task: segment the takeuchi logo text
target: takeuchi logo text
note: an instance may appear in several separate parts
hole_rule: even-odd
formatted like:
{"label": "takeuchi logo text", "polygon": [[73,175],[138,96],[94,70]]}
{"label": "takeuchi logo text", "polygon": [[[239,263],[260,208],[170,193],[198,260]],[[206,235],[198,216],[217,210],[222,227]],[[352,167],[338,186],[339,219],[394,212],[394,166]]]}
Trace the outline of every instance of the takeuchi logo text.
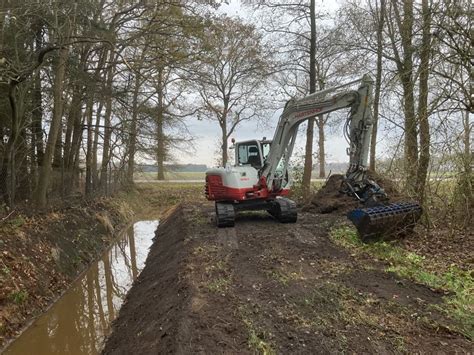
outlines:
{"label": "takeuchi logo text", "polygon": [[318,113],[319,112],[323,109],[321,108],[315,108],[313,109],[301,112],[295,115],[296,118],[298,118],[309,115]]}

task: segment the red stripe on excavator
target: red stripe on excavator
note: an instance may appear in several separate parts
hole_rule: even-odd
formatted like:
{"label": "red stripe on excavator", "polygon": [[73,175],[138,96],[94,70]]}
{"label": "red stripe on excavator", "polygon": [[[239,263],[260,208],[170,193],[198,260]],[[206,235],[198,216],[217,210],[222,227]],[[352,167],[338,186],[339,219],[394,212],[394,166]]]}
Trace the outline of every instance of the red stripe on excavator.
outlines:
{"label": "red stripe on excavator", "polygon": [[235,200],[240,201],[256,199],[260,199],[273,198],[277,196],[287,196],[289,193],[289,189],[283,189],[276,193],[269,193],[267,189],[243,188],[236,188],[228,187],[223,185],[220,176],[209,176],[206,182],[206,196],[208,200],[223,201]]}
{"label": "red stripe on excavator", "polygon": [[241,201],[256,199],[274,198],[278,196],[287,196],[289,193],[289,189],[283,189],[276,193],[272,193],[268,194],[261,190],[257,191],[252,189],[244,188],[236,188],[224,187],[224,189],[216,193],[212,192],[212,188],[207,196],[207,200],[218,201],[228,201],[232,200]]}

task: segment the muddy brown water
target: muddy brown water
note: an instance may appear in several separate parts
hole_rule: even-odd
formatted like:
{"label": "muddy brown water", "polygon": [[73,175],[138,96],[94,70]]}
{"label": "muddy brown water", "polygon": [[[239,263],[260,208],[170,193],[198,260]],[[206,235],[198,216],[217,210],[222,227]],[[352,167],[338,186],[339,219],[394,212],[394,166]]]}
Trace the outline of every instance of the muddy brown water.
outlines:
{"label": "muddy brown water", "polygon": [[154,234],[159,222],[155,221],[138,221],[128,228],[113,246],[104,253],[101,259],[94,263],[47,312],[34,321],[30,327],[6,349],[4,355],[45,354],[97,354],[101,352],[104,340],[110,330],[110,324],[116,317],[127,292],[144,266]]}

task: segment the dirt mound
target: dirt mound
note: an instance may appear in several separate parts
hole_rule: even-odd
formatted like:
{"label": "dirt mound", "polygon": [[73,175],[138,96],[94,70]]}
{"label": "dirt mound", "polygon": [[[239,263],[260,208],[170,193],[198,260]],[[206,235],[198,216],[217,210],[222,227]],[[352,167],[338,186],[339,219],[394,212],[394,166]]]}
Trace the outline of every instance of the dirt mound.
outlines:
{"label": "dirt mound", "polygon": [[396,202],[402,200],[409,200],[408,196],[400,192],[396,185],[396,183],[390,179],[377,173],[373,171],[368,171],[367,178],[374,181],[383,188],[389,198],[391,202]]}
{"label": "dirt mound", "polygon": [[[198,229],[207,220],[199,220],[203,214],[198,215],[196,220],[184,218],[191,213],[180,205],[169,213],[167,217],[161,221],[156,233],[155,241],[146,260],[146,266],[131,289],[117,318],[113,324],[112,333],[106,342],[103,354],[153,354],[176,353],[181,354],[203,352],[213,354],[222,353],[235,353],[245,345],[246,339],[242,322],[236,322],[233,315],[225,314],[224,310],[228,307],[228,299],[222,297],[223,287],[220,282],[210,283],[207,288],[218,294],[201,295],[201,290],[196,285],[197,280],[205,279],[208,274],[213,272],[222,273],[222,259],[215,265],[208,265],[210,256],[218,249],[209,239],[203,241],[202,234]],[[203,228],[204,233],[209,231]]]}
{"label": "dirt mound", "polygon": [[[344,214],[351,210],[360,206],[359,202],[353,198],[341,192],[340,192],[342,184],[344,180],[344,175],[338,174],[330,176],[323,187],[315,194],[311,201],[311,205],[306,208],[309,210],[314,210],[318,213],[324,214],[337,212],[335,213]],[[384,189],[386,193],[389,197],[391,202],[405,200],[408,198],[397,190],[395,183],[389,179],[380,175],[373,171],[369,171],[367,177],[375,182]]]}
{"label": "dirt mound", "polygon": [[344,180],[344,175],[336,174],[330,176],[323,187],[316,193],[312,199],[310,209],[322,214],[337,212],[341,214],[345,214],[348,211],[357,207],[359,203],[352,198],[341,192],[341,186]]}
{"label": "dirt mound", "polygon": [[[159,344],[172,353],[176,343],[172,342],[176,335],[178,324],[177,320],[183,317],[183,306],[189,297],[184,284],[180,281],[176,272],[182,262],[182,242],[184,237],[183,224],[179,222],[182,216],[180,212],[175,212],[168,218],[160,223],[157,233],[157,238],[147,258],[145,268],[138,278],[125,301],[118,318],[113,324],[113,333],[107,340],[103,354],[114,353],[129,354],[133,353],[142,354],[148,352]],[[156,313],[157,308],[162,311]],[[123,336],[127,333],[131,336]]]}

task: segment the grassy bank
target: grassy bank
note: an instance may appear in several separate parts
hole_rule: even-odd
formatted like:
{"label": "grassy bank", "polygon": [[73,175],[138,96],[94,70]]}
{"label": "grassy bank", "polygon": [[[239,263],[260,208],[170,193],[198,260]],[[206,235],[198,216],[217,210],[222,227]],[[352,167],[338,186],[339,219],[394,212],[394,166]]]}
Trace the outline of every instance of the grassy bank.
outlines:
{"label": "grassy bank", "polygon": [[365,244],[360,241],[354,228],[346,226],[331,230],[331,237],[336,243],[350,249],[352,253],[360,255],[365,254],[386,264],[386,271],[394,273],[402,277],[407,278],[434,289],[446,292],[443,303],[437,307],[455,321],[455,326],[452,330],[460,332],[470,339],[474,339],[474,285],[473,270],[466,271],[459,268],[454,264],[445,269],[439,267],[437,261],[414,253],[394,244],[386,242],[380,242],[369,244]]}

